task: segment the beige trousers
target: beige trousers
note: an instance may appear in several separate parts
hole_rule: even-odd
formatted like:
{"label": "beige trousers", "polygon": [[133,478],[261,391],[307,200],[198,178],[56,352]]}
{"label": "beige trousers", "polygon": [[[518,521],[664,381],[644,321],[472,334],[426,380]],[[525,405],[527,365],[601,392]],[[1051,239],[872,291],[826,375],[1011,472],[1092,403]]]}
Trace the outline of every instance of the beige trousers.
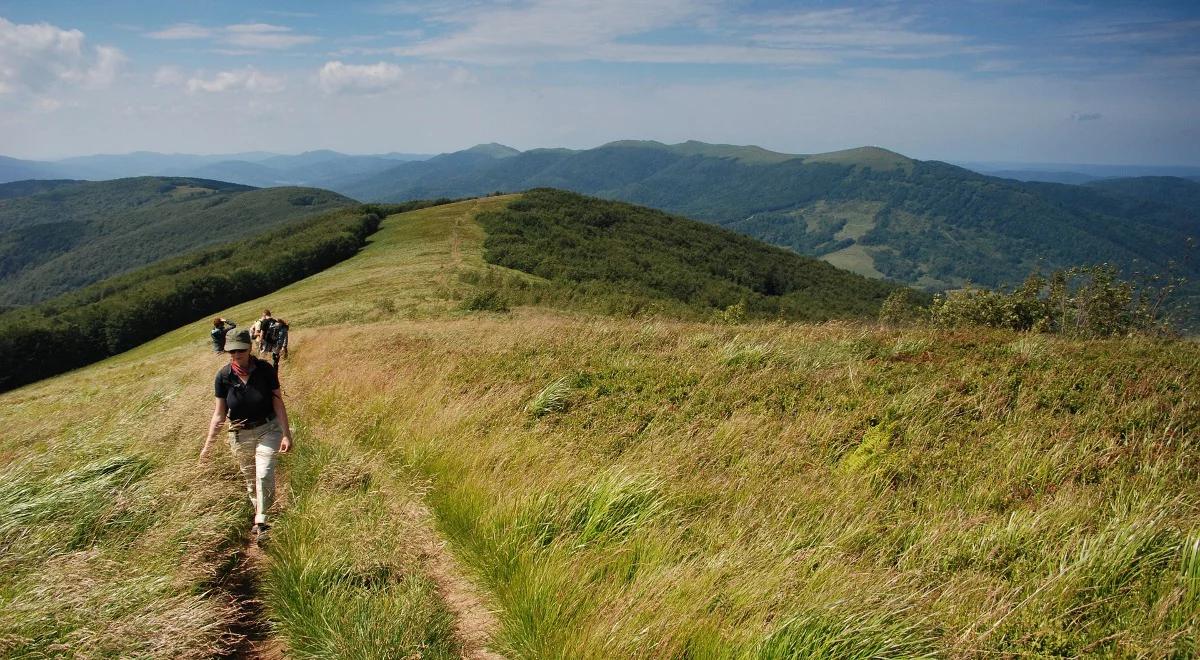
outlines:
{"label": "beige trousers", "polygon": [[275,488],[275,468],[283,430],[275,420],[251,429],[230,430],[228,434],[229,445],[245,481],[248,493],[255,510],[254,523],[266,523],[266,512],[274,502]]}

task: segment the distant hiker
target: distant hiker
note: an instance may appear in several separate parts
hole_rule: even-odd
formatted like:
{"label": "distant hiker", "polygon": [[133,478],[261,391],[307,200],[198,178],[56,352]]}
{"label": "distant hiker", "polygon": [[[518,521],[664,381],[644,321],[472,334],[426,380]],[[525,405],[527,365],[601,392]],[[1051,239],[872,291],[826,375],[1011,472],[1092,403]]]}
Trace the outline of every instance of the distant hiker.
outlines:
{"label": "distant hiker", "polygon": [[257,347],[258,352],[264,355],[268,353],[268,341],[273,338],[276,321],[273,317],[270,309],[264,309],[263,316],[252,325],[251,331],[251,335]]}
{"label": "distant hiker", "polygon": [[288,344],[289,324],[283,319],[276,319],[276,323],[274,327],[274,335],[271,339],[270,348],[269,352],[272,354],[273,364],[277,370],[281,354],[286,360],[288,352]]}
{"label": "distant hiker", "polygon": [[214,327],[210,334],[214,353],[220,353],[224,352],[225,341],[228,331],[236,328],[236,323],[217,316],[213,321]]}
{"label": "distant hiker", "polygon": [[288,452],[292,446],[291,432],[276,370],[270,364],[251,355],[251,339],[249,330],[239,330],[227,338],[225,348],[231,360],[217,372],[215,379],[215,407],[204,445],[200,453],[200,463],[204,462],[220,426],[228,419],[228,443],[245,481],[248,493],[255,509],[253,532],[258,542],[265,540],[269,527],[266,514],[274,499],[277,452]]}

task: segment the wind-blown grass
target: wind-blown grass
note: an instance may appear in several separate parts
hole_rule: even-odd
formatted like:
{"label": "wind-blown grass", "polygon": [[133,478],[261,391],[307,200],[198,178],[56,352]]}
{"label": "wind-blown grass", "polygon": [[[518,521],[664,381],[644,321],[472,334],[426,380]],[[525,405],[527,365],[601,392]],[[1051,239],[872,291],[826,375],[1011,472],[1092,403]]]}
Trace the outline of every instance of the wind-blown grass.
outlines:
{"label": "wind-blown grass", "polygon": [[[482,232],[469,222],[470,203],[393,218],[361,255],[271,297],[295,329],[292,360],[284,363],[284,390],[298,428],[298,449],[282,466],[292,493],[278,522],[266,587],[272,619],[297,655],[323,656],[391,641],[435,655],[449,650],[444,623],[405,534],[408,503],[426,502],[453,551],[493,597],[500,625],[493,644],[510,657],[681,658],[1080,656],[1188,657],[1197,653],[1198,585],[1200,347],[1141,339],[1080,341],[988,330],[887,329],[855,324],[703,323],[656,318],[606,318],[517,306],[508,316],[469,313],[458,304],[487,283],[479,248]],[[192,538],[173,558],[205,556],[196,528],[223,530],[205,482],[165,479],[166,467],[193,460],[210,401],[212,361],[203,352],[204,328],[195,325],[91,369],[4,396],[1,422],[33,418],[40,427],[0,446],[8,464],[76,436],[133,437],[113,455],[152,457],[154,468],[133,487],[183,495],[129,548],[170,547],[164,538]],[[528,404],[566,373],[570,405],[552,414],[532,415]],[[116,418],[143,399],[161,422],[144,431]],[[142,585],[164,574],[180,585],[157,596],[168,605],[199,583],[141,567]],[[0,587],[0,593],[41,593],[27,584],[51,581],[47,572]],[[39,648],[88,637],[47,630]],[[153,386],[131,384],[151,364],[164,365]],[[263,305],[257,300],[222,315],[241,320]],[[106,575],[91,564],[55,575]],[[109,555],[113,566],[125,567],[142,554]],[[99,457],[58,462],[57,474]],[[127,385],[112,394],[98,387],[116,378]],[[116,581],[81,591],[116,594]],[[387,616],[410,623],[406,632],[384,625]],[[220,491],[238,502],[236,478]],[[166,400],[144,396],[157,389],[180,395]]]}

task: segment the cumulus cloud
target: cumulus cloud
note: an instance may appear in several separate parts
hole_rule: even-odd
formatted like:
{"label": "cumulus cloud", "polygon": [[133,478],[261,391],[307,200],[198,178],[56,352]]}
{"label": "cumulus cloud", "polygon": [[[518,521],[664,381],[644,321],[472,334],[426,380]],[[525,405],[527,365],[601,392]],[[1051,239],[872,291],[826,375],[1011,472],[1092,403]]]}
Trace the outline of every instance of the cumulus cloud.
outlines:
{"label": "cumulus cloud", "polygon": [[284,81],[280,78],[265,74],[252,67],[247,67],[242,69],[219,72],[211,78],[206,79],[198,76],[187,79],[186,88],[188,92],[193,94],[198,92],[215,93],[240,90],[255,93],[272,93],[282,91],[285,86]]}
{"label": "cumulus cloud", "polygon": [[366,93],[379,92],[393,87],[405,78],[404,68],[394,64],[383,62],[367,65],[351,65],[338,61],[329,61],[318,71],[318,82],[323,91],[327,93],[353,92]]}
{"label": "cumulus cloud", "polygon": [[1082,122],[1100,120],[1104,116],[1100,113],[1094,112],[1085,113],[1073,112],[1069,118],[1071,121]]}
{"label": "cumulus cloud", "polygon": [[219,44],[241,50],[230,51],[227,47],[223,52],[232,52],[240,54],[261,50],[281,50],[318,41],[318,37],[310,35],[297,34],[289,27],[265,23],[235,24],[217,28],[212,28],[190,23],[179,23],[155,32],[144,33],[146,37],[163,40],[184,40],[213,39]]}
{"label": "cumulus cloud", "polygon": [[19,24],[0,18],[0,94],[22,91],[38,93],[62,83],[66,83],[89,88],[104,87],[112,83],[127,58],[117,49],[109,46],[87,47],[84,32],[77,30],[65,30],[47,23]]}

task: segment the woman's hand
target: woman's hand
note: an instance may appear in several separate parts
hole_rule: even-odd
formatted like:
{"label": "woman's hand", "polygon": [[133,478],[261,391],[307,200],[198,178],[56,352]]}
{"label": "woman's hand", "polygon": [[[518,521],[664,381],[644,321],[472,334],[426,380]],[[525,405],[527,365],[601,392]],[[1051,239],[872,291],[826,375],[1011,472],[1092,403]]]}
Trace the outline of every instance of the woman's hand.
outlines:
{"label": "woman's hand", "polygon": [[213,440],[212,436],[207,437],[202,448],[200,452],[198,461],[198,465],[203,466],[210,450]]}
{"label": "woman's hand", "polygon": [[287,453],[290,449],[292,445],[292,440],[290,436],[285,434],[281,438],[279,450],[280,453]]}

